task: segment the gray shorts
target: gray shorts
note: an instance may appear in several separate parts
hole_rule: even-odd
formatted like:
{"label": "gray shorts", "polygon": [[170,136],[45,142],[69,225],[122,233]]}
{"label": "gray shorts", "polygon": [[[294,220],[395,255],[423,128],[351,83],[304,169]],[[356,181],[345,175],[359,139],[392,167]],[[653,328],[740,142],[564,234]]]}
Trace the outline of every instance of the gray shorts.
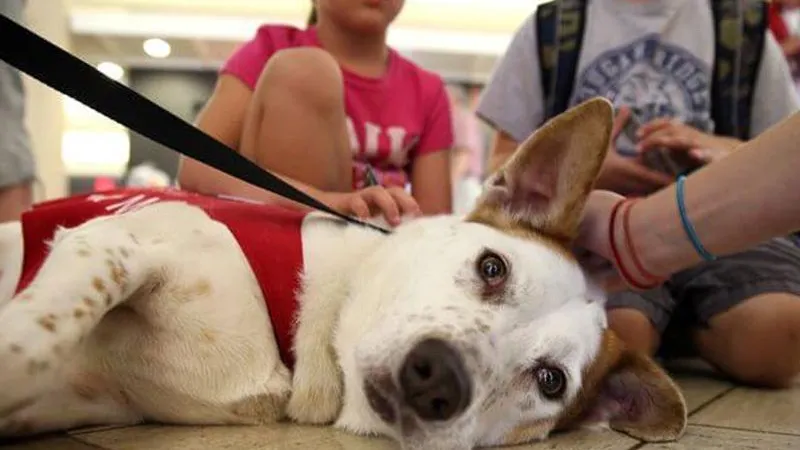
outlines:
{"label": "gray shorts", "polygon": [[607,309],[632,308],[644,313],[660,333],[665,335],[661,342],[674,344],[676,348],[662,349],[662,353],[674,354],[690,352],[687,332],[689,327],[705,327],[711,318],[755,296],[768,293],[787,293],[800,296],[800,248],[787,238],[777,238],[744,252],[719,258],[715,261],[704,263],[676,274],[661,287],[640,293],[634,292],[623,292],[611,295],[608,300]]}
{"label": "gray shorts", "polygon": [[[0,189],[32,181],[35,176],[36,170],[35,161],[25,123],[25,93],[21,75],[19,71],[0,60]],[[3,0],[0,4],[0,13],[18,22],[22,21],[25,4],[23,0]]]}
{"label": "gray shorts", "polygon": [[4,62],[0,61],[0,189],[31,181],[35,178],[36,167],[29,136],[24,120],[25,100],[24,90],[20,73],[15,69]]}

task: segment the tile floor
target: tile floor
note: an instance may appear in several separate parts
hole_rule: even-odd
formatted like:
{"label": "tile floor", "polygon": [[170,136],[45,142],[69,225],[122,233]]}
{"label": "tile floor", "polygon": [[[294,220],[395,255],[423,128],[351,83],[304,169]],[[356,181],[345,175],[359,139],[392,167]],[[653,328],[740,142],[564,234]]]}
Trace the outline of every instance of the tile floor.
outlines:
{"label": "tile floor", "polygon": [[[680,366],[673,370],[674,376],[684,390],[689,407],[691,425],[681,441],[669,444],[644,444],[626,436],[610,432],[574,432],[558,436],[540,444],[513,448],[519,450],[556,450],[579,449],[608,450],[681,450],[800,449],[800,381],[789,391],[761,391],[734,386],[718,379],[705,368],[692,363]],[[364,439],[325,428],[308,428],[285,425],[270,427],[172,427],[148,426],[117,428],[99,428],[0,446],[0,450],[192,450],[210,449],[267,450],[310,448],[317,450],[372,450],[395,449],[389,441]]]}

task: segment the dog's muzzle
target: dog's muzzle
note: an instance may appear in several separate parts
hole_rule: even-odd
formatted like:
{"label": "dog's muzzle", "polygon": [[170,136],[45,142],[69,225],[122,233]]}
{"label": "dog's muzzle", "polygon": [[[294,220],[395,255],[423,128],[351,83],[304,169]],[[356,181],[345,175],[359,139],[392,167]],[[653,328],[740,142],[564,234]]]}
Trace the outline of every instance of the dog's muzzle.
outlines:
{"label": "dog's muzzle", "polygon": [[373,410],[386,422],[392,425],[396,420],[395,405],[403,410],[410,410],[421,422],[447,421],[464,412],[472,401],[472,381],[459,352],[446,342],[438,339],[427,339],[419,343],[407,354],[398,373],[399,389],[381,389],[369,381],[365,385],[366,395]]}

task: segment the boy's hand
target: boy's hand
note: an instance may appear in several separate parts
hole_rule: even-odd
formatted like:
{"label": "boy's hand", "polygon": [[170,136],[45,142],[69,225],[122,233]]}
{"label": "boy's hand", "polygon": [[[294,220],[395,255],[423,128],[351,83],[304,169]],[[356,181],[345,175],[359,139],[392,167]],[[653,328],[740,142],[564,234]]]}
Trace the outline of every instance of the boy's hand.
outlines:
{"label": "boy's hand", "polygon": [[637,150],[642,153],[660,148],[684,152],[699,162],[705,163],[712,162],[726,156],[742,142],[736,139],[713,135],[702,132],[690,126],[673,119],[665,118],[660,118],[651,121],[641,127],[637,133],[638,141]]}
{"label": "boy's hand", "polygon": [[645,166],[636,159],[624,157],[617,152],[616,141],[618,136],[630,118],[630,109],[623,106],[615,118],[607,156],[600,171],[596,185],[597,189],[604,189],[620,193],[624,195],[644,195],[658,190],[670,184],[673,180],[665,174],[653,170]]}

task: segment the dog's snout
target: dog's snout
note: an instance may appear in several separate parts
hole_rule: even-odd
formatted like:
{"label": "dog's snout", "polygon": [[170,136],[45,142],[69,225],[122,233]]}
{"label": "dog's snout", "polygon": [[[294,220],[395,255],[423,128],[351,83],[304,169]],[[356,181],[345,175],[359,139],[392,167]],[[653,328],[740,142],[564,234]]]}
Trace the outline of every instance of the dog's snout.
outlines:
{"label": "dog's snout", "polygon": [[471,380],[458,351],[440,339],[428,339],[417,344],[408,354],[400,370],[399,379],[404,402],[415,412],[420,419],[427,421],[442,421],[450,419],[464,411],[471,402],[472,391]]}

